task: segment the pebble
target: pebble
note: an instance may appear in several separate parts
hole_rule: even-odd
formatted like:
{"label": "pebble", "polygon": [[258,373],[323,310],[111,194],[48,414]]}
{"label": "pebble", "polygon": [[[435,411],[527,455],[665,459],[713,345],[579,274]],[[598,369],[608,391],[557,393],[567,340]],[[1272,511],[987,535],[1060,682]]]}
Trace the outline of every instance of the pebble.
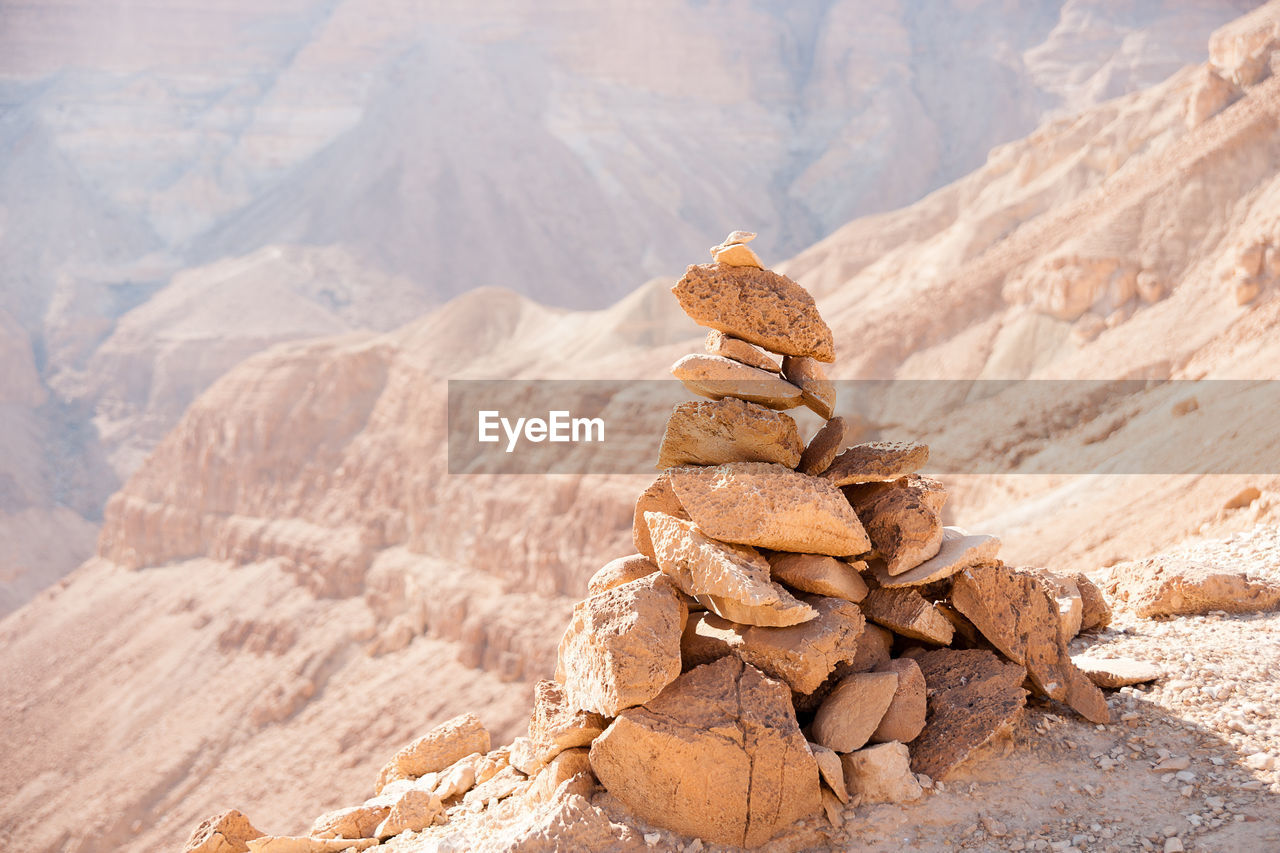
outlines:
{"label": "pebble", "polygon": [[644,840],[647,846],[652,847],[656,846],[661,839],[661,835],[656,832],[652,833],[648,833],[644,834]]}
{"label": "pebble", "polygon": [[1175,836],[1167,839],[1164,844],[1164,853],[1184,853],[1185,849],[1180,839]]}
{"label": "pebble", "polygon": [[1257,752],[1250,755],[1244,759],[1244,764],[1249,768],[1260,771],[1276,770],[1277,762],[1275,757],[1263,752]]}

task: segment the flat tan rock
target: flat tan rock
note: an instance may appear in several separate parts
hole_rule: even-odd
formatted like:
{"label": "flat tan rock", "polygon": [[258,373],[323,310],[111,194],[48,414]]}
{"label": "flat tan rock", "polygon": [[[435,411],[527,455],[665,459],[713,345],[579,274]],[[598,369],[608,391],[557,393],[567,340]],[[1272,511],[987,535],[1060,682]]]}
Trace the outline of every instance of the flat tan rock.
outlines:
{"label": "flat tan rock", "polygon": [[671,486],[686,513],[707,536],[720,541],[790,552],[848,556],[864,553],[871,546],[861,523],[840,490],[821,479],[803,475],[779,465],[764,463],[732,463],[718,466],[671,469]]}
{"label": "flat tan rock", "polygon": [[1073,663],[1098,687],[1111,689],[1158,680],[1163,676],[1163,672],[1159,666],[1148,662],[1125,658],[1098,658],[1085,655],[1076,655],[1071,658]]}
{"label": "flat tan rock", "polygon": [[588,581],[588,595],[593,595],[621,585],[659,571],[657,565],[648,557],[642,554],[634,554],[612,560],[596,572]]}
{"label": "flat tan rock", "polygon": [[642,820],[713,843],[750,847],[763,844],[798,820],[820,812],[821,802],[818,767],[795,720],[787,688],[732,655],[686,672],[647,706],[625,710],[591,747],[590,758],[594,772],[606,789]]}
{"label": "flat tan rock", "polygon": [[411,789],[403,794],[390,809],[384,819],[375,829],[372,834],[374,838],[385,839],[396,836],[408,831],[421,831],[445,819],[445,809],[439,797],[432,793],[417,789]]}
{"label": "flat tan rock", "polygon": [[806,356],[828,363],[834,361],[834,343],[830,329],[822,319],[810,294],[789,278],[768,270],[712,264],[690,266],[672,290],[684,311],[698,324],[723,332],[783,355]]}
{"label": "flat tan rock", "polygon": [[858,636],[864,628],[864,619],[856,606],[845,600],[816,596],[805,600],[817,613],[817,617],[802,624],[781,628],[741,625],[710,613],[699,614],[690,618],[682,642],[682,656],[686,669],[733,653],[771,677],[784,681],[794,692],[807,693],[819,688],[837,664],[853,657]]}
{"label": "flat tan rock", "polygon": [[962,650],[941,649],[926,652],[914,658],[925,678],[928,710],[926,725],[910,748],[912,770],[941,780],[979,749],[1011,731],[1025,705],[1026,691],[1021,687],[1026,675],[1023,666],[1003,661],[990,651],[980,649]]}
{"label": "flat tan rock", "polygon": [[983,636],[1013,662],[1024,665],[1031,682],[1039,693],[1068,704],[1092,722],[1105,724],[1110,717],[1104,696],[1071,662],[1057,602],[1051,589],[1034,572],[1002,566],[977,566],[966,569],[954,577],[950,598],[952,606],[973,623]]}
{"label": "flat tan rock", "polygon": [[322,815],[314,821],[308,835],[317,838],[363,838],[374,837],[374,831],[392,809],[389,805],[364,805],[333,810]]}
{"label": "flat tan rock", "polygon": [[938,553],[914,568],[893,576],[881,565],[873,568],[875,578],[880,585],[887,588],[921,586],[945,579],[970,566],[996,561],[1001,540],[993,536],[984,534],[969,534],[959,528],[944,526],[942,540]]}
{"label": "flat tan rock", "polygon": [[278,836],[263,836],[246,842],[250,853],[342,853],[349,850],[362,851],[379,845],[379,840],[374,838],[356,839],[339,838],[335,839],[323,839],[308,837]]}
{"label": "flat tan rock", "polygon": [[534,705],[528,727],[530,739],[536,751],[535,756],[537,762],[544,764],[565,749],[586,746],[606,728],[609,721],[604,715],[572,707],[564,687],[555,681],[541,680],[534,687]]}
{"label": "flat tan rock", "polygon": [[1042,580],[1057,602],[1064,637],[1069,641],[1079,633],[1082,625],[1083,605],[1081,593],[1073,578],[1045,569],[1034,569],[1035,574]]}
{"label": "flat tan rock", "polygon": [[836,393],[834,384],[827,378],[820,362],[812,358],[792,356],[784,356],[781,367],[782,376],[801,389],[803,400],[806,406],[824,419],[830,419],[833,415],[836,402]]}
{"label": "flat tan rock", "polygon": [[861,606],[866,618],[900,635],[939,645],[949,645],[954,635],[954,629],[950,622],[928,601],[923,598],[913,587],[893,589],[875,589],[870,591]]}
{"label": "flat tan rock", "polygon": [[246,853],[249,849],[246,842],[264,836],[249,821],[247,817],[237,810],[231,809],[206,819],[200,823],[192,833],[182,853]]}
{"label": "flat tan rock", "polygon": [[570,706],[612,717],[623,709],[647,702],[680,674],[680,638],[688,615],[675,584],[663,574],[645,577],[593,596],[577,604],[559,647],[556,680],[563,684]]}
{"label": "flat tan rock", "polygon": [[937,555],[942,544],[944,532],[940,513],[948,495],[941,483],[931,478],[913,475],[888,483],[871,483],[846,487],[843,491],[862,523],[889,576],[900,575]]}
{"label": "flat tan rock", "polygon": [[879,725],[869,738],[872,743],[883,743],[895,741],[909,743],[919,735],[926,722],[926,687],[923,675],[917,663],[910,658],[898,658],[885,662],[876,668],[875,672],[894,672],[898,677],[897,686],[892,700]]}
{"label": "flat tan rock", "polygon": [[445,769],[462,757],[476,752],[485,753],[490,750],[490,736],[476,715],[468,713],[450,719],[397,752],[381,772],[375,786],[375,792],[380,793],[387,783],[396,779],[411,779]]}
{"label": "flat tan rock", "polygon": [[659,452],[658,467],[663,469],[685,465],[716,465],[735,462],[770,462],[793,468],[798,464],[802,453],[802,443],[794,420],[786,414],[730,397],[716,401],[691,401],[677,405],[667,422]]}
{"label": "flat tan rock", "polygon": [[783,410],[794,408],[802,403],[802,393],[799,388],[776,374],[725,357],[703,354],[690,354],[679,359],[671,368],[671,373],[692,392],[713,399],[733,397],[774,409]]}
{"label": "flat tan rock", "polygon": [[1141,617],[1152,618],[1202,614],[1218,610],[1230,613],[1258,612],[1280,609],[1280,581],[1257,577],[1248,577],[1243,569],[1232,569],[1192,559],[1172,557],[1155,557],[1136,563],[1120,564],[1111,568],[1110,579],[1102,588],[1112,601],[1122,603]]}
{"label": "flat tan rock", "polygon": [[803,592],[839,598],[854,602],[861,601],[867,594],[868,588],[860,573],[867,565],[863,562],[851,563],[827,555],[811,554],[797,554],[781,552],[768,557],[773,578],[791,588]]}
{"label": "flat tan rock", "polygon": [[892,701],[897,687],[898,675],[892,671],[851,674],[838,684],[818,708],[811,727],[811,733],[814,741],[837,752],[851,752],[865,745],[882,720]]}
{"label": "flat tan rock", "polygon": [[908,748],[903,743],[889,742],[869,747],[841,756],[846,784],[852,794],[859,797],[862,804],[894,803],[914,801],[923,795],[923,789],[912,772]]}
{"label": "flat tan rock", "polygon": [[641,493],[636,502],[633,521],[633,542],[638,552],[656,562],[654,550],[645,516],[646,512],[656,512],[686,520],[690,519],[670,485],[671,471],[667,470],[658,475],[654,482]]}
{"label": "flat tan rock", "polygon": [[725,357],[773,373],[779,373],[781,369],[780,364],[763,351],[747,342],[713,329],[708,332],[704,347],[709,354]]}
{"label": "flat tan rock", "polygon": [[751,267],[763,270],[763,264],[757,255],[748,246],[741,244],[725,244],[711,249],[711,253],[714,261],[719,264],[737,267]]}
{"label": "flat tan rock", "polygon": [[691,522],[660,513],[645,513],[659,568],[686,594],[691,596],[718,615],[742,624],[782,627],[808,621],[816,616],[816,611],[798,600],[778,584],[772,581],[767,560],[750,546],[728,544],[709,538]]}
{"label": "flat tan rock", "polygon": [[1100,586],[1087,575],[1082,572],[1078,572],[1072,577],[1081,596],[1082,610],[1080,632],[1090,632],[1100,630],[1110,624],[1112,617],[1112,610]]}
{"label": "flat tan rock", "polygon": [[727,236],[721,245],[747,244],[753,240],[758,236],[755,232],[751,232],[743,230],[735,230]]}
{"label": "flat tan rock", "polygon": [[927,445],[910,442],[871,442],[851,446],[838,455],[822,476],[838,486],[843,486],[874,482],[889,482],[900,479],[916,472],[927,463],[929,452]]}
{"label": "flat tan rock", "polygon": [[808,746],[818,765],[821,781],[833,792],[840,803],[847,803],[849,799],[847,787],[845,783],[843,770],[839,754],[832,750],[819,744],[810,742]]}
{"label": "flat tan rock", "polygon": [[804,450],[797,468],[802,473],[812,476],[818,476],[830,466],[843,446],[847,432],[846,422],[843,417],[837,416],[831,418],[817,431]]}

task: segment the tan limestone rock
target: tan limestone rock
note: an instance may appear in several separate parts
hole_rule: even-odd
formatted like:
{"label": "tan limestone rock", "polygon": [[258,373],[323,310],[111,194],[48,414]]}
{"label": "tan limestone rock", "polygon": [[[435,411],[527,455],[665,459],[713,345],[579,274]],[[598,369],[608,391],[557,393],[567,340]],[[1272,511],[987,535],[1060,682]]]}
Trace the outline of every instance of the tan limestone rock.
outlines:
{"label": "tan limestone rock", "polygon": [[818,612],[816,618],[799,625],[778,628],[741,625],[712,614],[700,614],[690,619],[682,643],[682,655],[686,668],[733,654],[770,676],[784,681],[793,690],[800,693],[811,692],[819,687],[837,664],[852,657],[865,622],[857,606],[839,599],[814,596],[806,601]]}
{"label": "tan limestone rock", "polygon": [[663,469],[685,465],[716,465],[733,462],[770,462],[793,468],[798,464],[802,453],[802,443],[794,420],[788,415],[732,397],[715,401],[692,401],[678,404],[667,422],[660,449],[657,466]]}
{"label": "tan limestone rock", "polygon": [[765,463],[734,463],[717,466],[671,469],[671,486],[685,511],[704,534],[720,541],[792,552],[848,556],[865,552],[871,545],[861,524],[841,492],[822,479],[807,476],[777,465]]}
{"label": "tan limestone rock", "polygon": [[646,576],[659,571],[657,565],[649,558],[642,554],[635,554],[614,559],[597,571],[588,581],[588,595],[593,595]]}
{"label": "tan limestone rock", "polygon": [[797,467],[800,472],[812,476],[818,476],[830,466],[843,446],[846,436],[846,422],[843,417],[837,416],[829,419],[815,434],[803,452]]}
{"label": "tan limestone rock", "polygon": [[889,483],[871,483],[847,487],[843,491],[861,521],[875,550],[884,563],[885,570],[889,576],[900,575],[938,554],[944,534],[940,513],[948,495],[940,482],[931,478],[912,475]]}
{"label": "tan limestone rock", "polygon": [[868,588],[860,573],[867,565],[860,561],[855,564],[826,555],[810,554],[776,553],[769,558],[773,578],[789,587],[804,592],[844,599],[853,602],[861,601],[867,594]]}
{"label": "tan limestone rock", "polygon": [[474,752],[485,753],[490,749],[490,735],[475,714],[467,713],[450,719],[399,751],[383,769],[375,786],[375,792],[381,792],[386,783],[395,779],[414,778],[444,769],[462,757]]}
{"label": "tan limestone rock", "polygon": [[652,560],[656,558],[645,516],[646,512],[656,512],[687,520],[689,517],[681,505],[679,499],[671,487],[671,471],[667,470],[658,475],[652,484],[643,491],[636,501],[633,522],[633,542],[638,552]]}
{"label": "tan limestone rock", "polygon": [[824,419],[832,418],[836,400],[835,386],[827,377],[819,362],[813,358],[790,356],[784,356],[781,367],[782,376],[801,389],[803,401],[814,412]]}
{"label": "tan limestone rock", "polygon": [[1153,663],[1126,658],[1099,658],[1086,655],[1077,655],[1072,657],[1072,662],[1098,687],[1111,689],[1158,680],[1164,675],[1161,668]]}
{"label": "tan limestone rock", "polygon": [[587,745],[607,727],[609,721],[603,715],[573,707],[569,702],[564,687],[555,681],[541,680],[534,687],[534,705],[529,724],[529,737],[536,749],[538,763],[546,763],[563,750]]}
{"label": "tan limestone rock", "polygon": [[505,745],[483,755],[477,766],[476,775],[477,783],[483,783],[510,765],[511,745]]}
{"label": "tan limestone rock", "polygon": [[826,363],[834,362],[834,345],[830,329],[820,316],[813,298],[799,285],[785,276],[765,270],[746,267],[732,267],[714,263],[690,266],[682,278],[672,289],[684,311],[698,324],[721,331],[780,354],[811,357]]}
{"label": "tan limestone rock", "polygon": [[363,805],[334,810],[322,815],[314,821],[309,832],[312,837],[321,838],[364,838],[373,837],[374,831],[390,812],[391,807],[382,805]]}
{"label": "tan limestone rock", "polygon": [[712,259],[717,263],[735,267],[752,267],[758,269],[763,269],[763,264],[754,251],[744,244],[727,244],[711,248]]}
{"label": "tan limestone rock", "polygon": [[595,778],[589,761],[589,750],[583,747],[566,750],[558,754],[543,768],[538,772],[523,795],[525,800],[531,804],[549,801],[560,786],[576,777],[582,777],[581,784],[575,792],[586,796],[595,785]]}
{"label": "tan limestone rock", "polygon": [[757,368],[779,374],[781,368],[779,363],[766,353],[749,343],[716,330],[710,330],[703,346],[709,354],[725,357]]}
{"label": "tan limestone rock", "polygon": [[794,625],[815,618],[816,611],[796,599],[782,587],[771,580],[767,560],[751,547],[723,543],[708,537],[690,522],[659,513],[647,513],[646,517],[660,570],[675,582],[684,593],[691,595],[714,613],[743,624],[778,626]]}
{"label": "tan limestone rock", "polygon": [[1076,636],[1081,630],[1083,614],[1083,605],[1082,596],[1073,578],[1044,569],[1034,569],[1035,573],[1050,591],[1057,603],[1064,636],[1068,641]]}
{"label": "tan limestone rock", "polygon": [[1111,608],[1102,590],[1092,579],[1081,571],[1073,575],[1073,579],[1081,596],[1082,610],[1080,632],[1086,632],[1097,631],[1109,625],[1112,617]]}
{"label": "tan limestone rock", "polygon": [[774,409],[783,410],[793,408],[802,402],[802,392],[798,387],[777,375],[721,356],[698,354],[689,354],[680,359],[671,367],[671,373],[692,392],[713,399],[733,397]]}
{"label": "tan limestone rock", "polygon": [[860,803],[867,804],[908,802],[921,798],[923,790],[911,769],[910,754],[904,743],[888,742],[865,748],[841,756],[846,783],[851,794],[860,797]]}
{"label": "tan limestone rock", "polygon": [[559,646],[556,675],[573,707],[613,717],[621,710],[650,700],[680,674],[680,638],[688,613],[674,583],[664,575],[654,574],[595,595],[577,604]]}
{"label": "tan limestone rock", "polygon": [[344,853],[344,851],[362,851],[379,845],[379,840],[374,838],[354,839],[343,838],[323,839],[309,837],[276,836],[263,836],[246,842],[250,853]]}
{"label": "tan limestone rock", "polygon": [[888,588],[924,585],[945,579],[970,566],[995,561],[1001,543],[996,537],[984,534],[968,534],[960,528],[944,527],[941,545],[937,554],[914,568],[893,576],[882,566],[875,567],[875,577],[881,586]]}
{"label": "tan limestone rock", "polygon": [[897,686],[892,700],[879,725],[869,738],[872,743],[881,743],[895,741],[907,743],[915,739],[924,727],[926,720],[926,686],[923,675],[916,661],[908,658],[897,658],[877,666],[875,672],[894,672],[898,677]]}
{"label": "tan limestone rock", "polygon": [[756,233],[743,230],[735,230],[727,236],[721,245],[726,246],[738,244],[747,244],[757,237]]}
{"label": "tan limestone rock", "polygon": [[625,710],[590,748],[591,767],[607,790],[642,820],[718,844],[754,847],[767,841],[796,821],[817,813],[821,807],[818,767],[796,722],[786,687],[731,655],[685,673],[646,706]]}
{"label": "tan limestone rock", "polygon": [[895,672],[882,672],[852,674],[838,684],[817,710],[811,729],[814,741],[838,752],[850,752],[864,746],[879,725],[892,701],[897,687],[898,677]]}
{"label": "tan limestone rock", "polygon": [[822,475],[837,486],[853,485],[874,482],[889,482],[900,479],[918,471],[928,461],[929,451],[927,445],[910,442],[871,442],[852,446],[840,453]]}
{"label": "tan limestone rock", "polygon": [[833,792],[840,803],[847,803],[849,798],[839,754],[832,750],[817,743],[809,742],[808,746],[818,765],[821,781]]}
{"label": "tan limestone rock", "polygon": [[[646,845],[640,833],[628,826],[612,822],[603,810],[595,806],[574,787],[578,776],[561,784],[546,802],[539,804],[527,821],[520,821],[514,837],[504,838],[500,849],[509,853],[567,853],[571,851],[608,851],[612,853],[650,853],[654,849]],[[459,850],[464,848],[441,846],[438,851]]]}
{"label": "tan limestone rock", "polygon": [[524,789],[528,784],[528,778],[514,768],[508,767],[483,783],[479,783],[465,794],[462,802],[471,808],[486,808]]}
{"label": "tan limestone rock", "polygon": [[1092,722],[1105,724],[1110,718],[1104,696],[1071,662],[1057,602],[1051,589],[1034,572],[1001,566],[977,566],[966,569],[955,576],[951,592],[951,605],[976,626],[983,636],[1012,661],[1025,666],[1029,677],[1038,692],[1068,704]]}
{"label": "tan limestone rock", "polygon": [[531,738],[519,736],[514,739],[510,749],[509,764],[528,776],[532,776],[538,773],[545,765],[540,756],[540,750]]}
{"label": "tan limestone rock", "polygon": [[247,841],[261,837],[262,833],[252,826],[246,816],[237,810],[231,809],[220,813],[204,820],[194,829],[182,853],[244,853],[248,850]]}
{"label": "tan limestone rock", "polygon": [[477,772],[483,760],[483,756],[479,753],[474,753],[458,760],[440,773],[433,792],[441,801],[446,801],[462,795],[476,784]]}
{"label": "tan limestone rock", "polygon": [[439,797],[432,793],[418,789],[411,789],[403,794],[372,833],[373,837],[384,839],[399,835],[407,831],[421,831],[444,819],[445,815],[444,807]]}
{"label": "tan limestone rock", "polygon": [[949,645],[954,634],[954,627],[930,602],[926,600],[912,587],[892,589],[875,589],[870,591],[861,606],[866,618],[879,624],[900,635],[939,645]]}
{"label": "tan limestone rock", "polygon": [[1155,557],[1138,563],[1122,564],[1112,567],[1109,580],[1103,588],[1113,601],[1122,603],[1142,617],[1151,618],[1201,614],[1217,610],[1233,613],[1268,611],[1280,608],[1280,582],[1269,578],[1248,576],[1243,569],[1234,569],[1183,558]]}
{"label": "tan limestone rock", "polygon": [[1026,691],[1021,687],[1026,675],[1023,666],[1003,661],[991,652],[979,649],[963,650],[941,649],[926,652],[914,658],[920,668],[926,683],[928,712],[926,726],[911,745],[912,769],[936,779],[945,779],[950,772],[983,746],[1011,731],[1025,704]]}

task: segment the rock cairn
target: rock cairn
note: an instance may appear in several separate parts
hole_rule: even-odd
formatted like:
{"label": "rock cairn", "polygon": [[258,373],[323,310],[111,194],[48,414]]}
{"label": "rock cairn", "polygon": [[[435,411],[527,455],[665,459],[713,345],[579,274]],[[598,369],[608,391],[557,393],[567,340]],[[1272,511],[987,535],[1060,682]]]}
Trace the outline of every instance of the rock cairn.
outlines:
{"label": "rock cairn", "polygon": [[[845,426],[823,366],[835,360],[833,337],[809,293],[789,278],[765,269],[747,244],[755,235],[738,231],[712,250],[715,263],[691,266],[672,290],[689,317],[710,329],[704,350],[677,360],[671,371],[703,399],[678,404],[668,420],[659,455],[660,476],[636,500],[633,535],[637,553],[610,562],[593,576],[560,641],[556,677],[536,684],[528,736],[495,750],[476,716],[458,716],[401,750],[381,772],[372,800],[319,817],[307,837],[262,837],[237,813],[211,818],[194,835],[188,850],[285,853],[368,848],[385,839],[515,800],[524,807],[567,802],[577,824],[590,823],[589,797],[603,789],[645,823],[721,845],[758,847],[800,821],[825,814],[838,825],[846,803],[908,802],[1012,727],[1031,692],[1069,706],[1093,723],[1108,723],[1108,705],[1096,682],[1112,687],[1153,676],[1097,660],[1082,670],[1069,658],[1068,643],[1077,633],[1106,626],[1111,610],[1089,578],[1007,566],[998,559],[998,539],[942,525],[943,484],[919,473],[930,455],[920,443],[878,442],[845,446]],[[802,404],[825,420],[806,445],[787,410]],[[237,833],[245,840],[210,847]]]}

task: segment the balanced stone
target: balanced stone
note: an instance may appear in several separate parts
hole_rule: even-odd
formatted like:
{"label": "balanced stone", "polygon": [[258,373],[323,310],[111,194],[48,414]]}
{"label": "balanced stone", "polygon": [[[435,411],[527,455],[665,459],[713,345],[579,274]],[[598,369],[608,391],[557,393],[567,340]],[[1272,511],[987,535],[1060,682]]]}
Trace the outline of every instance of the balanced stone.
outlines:
{"label": "balanced stone", "polygon": [[773,373],[779,373],[781,369],[777,361],[761,350],[747,342],[713,329],[709,331],[704,344],[707,353],[731,359]]}
{"label": "balanced stone", "polygon": [[802,392],[799,387],[773,373],[725,357],[706,354],[689,354],[678,360],[671,368],[671,373],[694,393],[713,399],[734,397],[778,410],[794,408],[802,402]]}
{"label": "balanced stone", "polygon": [[860,573],[867,565],[860,561],[855,564],[826,555],[810,554],[776,553],[769,557],[773,578],[791,588],[804,592],[844,599],[853,602],[861,601],[867,594],[868,588]]}
{"label": "balanced stone", "polygon": [[842,486],[873,482],[888,482],[902,478],[919,470],[928,461],[929,451],[927,445],[910,442],[871,442],[852,446],[840,453],[822,475],[836,485]]}
{"label": "balanced stone", "polygon": [[842,447],[846,436],[846,423],[844,418],[837,416],[829,419],[812,438],[806,447],[797,466],[799,471],[810,476],[818,476],[829,467]]}
{"label": "balanced stone", "polygon": [[817,710],[812,726],[812,736],[817,743],[839,752],[850,752],[863,746],[876,730],[892,702],[899,678],[893,671],[852,674],[838,684]]}
{"label": "balanced stone", "polygon": [[826,420],[832,417],[836,401],[835,386],[827,378],[819,362],[812,358],[792,356],[785,356],[782,361],[781,372],[786,379],[801,389],[803,401],[807,407]]}
{"label": "balanced stone", "polygon": [[785,414],[729,396],[719,401],[691,401],[677,405],[667,422],[659,452],[658,467],[663,469],[685,465],[715,465],[734,462],[772,462],[792,469],[798,464],[802,453],[802,443],[794,420]]}
{"label": "balanced stone", "polygon": [[954,527],[944,527],[941,545],[937,553],[914,568],[893,576],[882,563],[873,567],[875,577],[880,586],[888,588],[914,586],[921,586],[945,579],[968,567],[994,561],[1001,543],[996,537],[984,534],[967,534],[964,530]]}
{"label": "balanced stone", "polygon": [[933,605],[912,588],[892,589],[880,589],[871,590],[862,605],[865,617],[901,635],[939,645],[949,645],[954,634],[954,627]]}
{"label": "balanced stone", "polygon": [[873,483],[846,487],[844,492],[864,526],[875,550],[883,561],[886,573],[891,576],[898,575],[916,567],[937,554],[943,541],[941,510],[947,496],[942,484],[931,478],[912,475],[889,483]]}

